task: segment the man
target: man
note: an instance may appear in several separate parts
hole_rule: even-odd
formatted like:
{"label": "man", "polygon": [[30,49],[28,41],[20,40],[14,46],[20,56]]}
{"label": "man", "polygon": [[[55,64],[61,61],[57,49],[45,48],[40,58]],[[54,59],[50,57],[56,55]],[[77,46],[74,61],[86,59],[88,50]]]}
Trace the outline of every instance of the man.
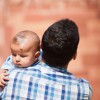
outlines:
{"label": "man", "polygon": [[72,21],[68,19],[63,19],[53,24],[44,32],[42,40],[42,52],[43,52],[41,61],[38,65],[23,69],[16,69],[10,72],[9,75],[10,80],[9,80],[7,85],[1,95],[1,98],[4,100],[13,100],[11,99],[18,100],[87,100],[91,99],[92,94],[92,90],[90,86],[89,82],[84,79],[79,79],[77,78],[69,72],[67,71],[68,65],[71,60],[76,58],[78,44],[79,42],[79,37],[78,28],[76,24]]}

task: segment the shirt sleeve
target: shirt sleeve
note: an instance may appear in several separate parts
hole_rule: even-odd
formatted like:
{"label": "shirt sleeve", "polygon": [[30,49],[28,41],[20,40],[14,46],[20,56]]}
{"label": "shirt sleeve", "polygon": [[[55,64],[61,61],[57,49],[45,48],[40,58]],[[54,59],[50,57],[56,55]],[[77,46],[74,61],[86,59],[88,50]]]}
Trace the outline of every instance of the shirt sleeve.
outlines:
{"label": "shirt sleeve", "polygon": [[89,93],[89,99],[87,100],[92,100],[93,90],[92,92],[92,87],[90,85],[89,90],[90,90]]}
{"label": "shirt sleeve", "polygon": [[[0,98],[1,96],[2,92],[2,88],[0,86]],[[2,99],[0,99],[0,100],[1,100]]]}
{"label": "shirt sleeve", "polygon": [[7,70],[11,69],[15,68],[15,67],[12,61],[12,55],[10,55],[6,60],[1,67],[1,69],[9,69]]}

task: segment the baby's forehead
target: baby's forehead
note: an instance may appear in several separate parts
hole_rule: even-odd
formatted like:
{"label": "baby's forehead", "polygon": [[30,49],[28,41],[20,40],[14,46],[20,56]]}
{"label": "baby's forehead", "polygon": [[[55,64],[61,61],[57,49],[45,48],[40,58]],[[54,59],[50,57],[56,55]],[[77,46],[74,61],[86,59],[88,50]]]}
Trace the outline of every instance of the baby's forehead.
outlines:
{"label": "baby's forehead", "polygon": [[30,51],[34,50],[35,46],[36,48],[35,44],[30,41],[31,42],[27,41],[22,41],[24,42],[20,42],[16,43],[18,42],[14,43],[11,43],[11,50],[14,51],[23,52]]}
{"label": "baby's forehead", "polygon": [[30,42],[34,42],[39,39],[36,38],[36,36],[28,34],[22,36],[20,35],[15,36],[12,40],[13,43],[17,43]]}
{"label": "baby's forehead", "polygon": [[18,47],[23,47],[36,48],[34,47],[38,48],[40,44],[40,40],[38,36],[36,36],[38,35],[32,32],[30,32],[22,33],[24,32],[16,34],[14,38],[12,40],[11,45],[20,46]]}
{"label": "baby's forehead", "polygon": [[27,46],[27,45],[31,46],[35,46],[35,45],[39,44],[38,39],[37,39],[34,37],[30,37],[26,36],[28,37],[17,37],[13,42],[12,40],[12,44],[23,46]]}

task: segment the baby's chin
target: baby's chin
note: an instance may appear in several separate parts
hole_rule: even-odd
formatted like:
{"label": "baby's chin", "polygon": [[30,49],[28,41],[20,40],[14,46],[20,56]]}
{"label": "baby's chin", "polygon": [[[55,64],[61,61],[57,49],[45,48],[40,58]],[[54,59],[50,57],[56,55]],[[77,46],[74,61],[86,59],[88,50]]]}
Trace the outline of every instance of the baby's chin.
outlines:
{"label": "baby's chin", "polygon": [[26,68],[30,66],[31,65],[29,65],[25,64],[27,65],[23,64],[25,65],[18,63],[13,63],[16,67],[21,68]]}
{"label": "baby's chin", "polygon": [[29,66],[23,66],[20,64],[16,64],[16,67],[21,68],[27,68]]}
{"label": "baby's chin", "polygon": [[29,66],[16,66],[19,68],[27,68]]}

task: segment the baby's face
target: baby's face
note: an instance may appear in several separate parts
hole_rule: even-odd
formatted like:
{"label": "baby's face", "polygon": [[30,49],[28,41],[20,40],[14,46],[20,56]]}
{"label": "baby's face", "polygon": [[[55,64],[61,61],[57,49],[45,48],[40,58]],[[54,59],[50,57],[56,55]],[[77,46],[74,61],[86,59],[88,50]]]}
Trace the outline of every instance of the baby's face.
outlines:
{"label": "baby's face", "polygon": [[12,59],[13,63],[17,66],[21,68],[24,68],[29,66],[33,64],[35,60],[35,55],[36,51],[35,50],[31,48],[31,43],[21,45],[12,43],[11,45]]}

